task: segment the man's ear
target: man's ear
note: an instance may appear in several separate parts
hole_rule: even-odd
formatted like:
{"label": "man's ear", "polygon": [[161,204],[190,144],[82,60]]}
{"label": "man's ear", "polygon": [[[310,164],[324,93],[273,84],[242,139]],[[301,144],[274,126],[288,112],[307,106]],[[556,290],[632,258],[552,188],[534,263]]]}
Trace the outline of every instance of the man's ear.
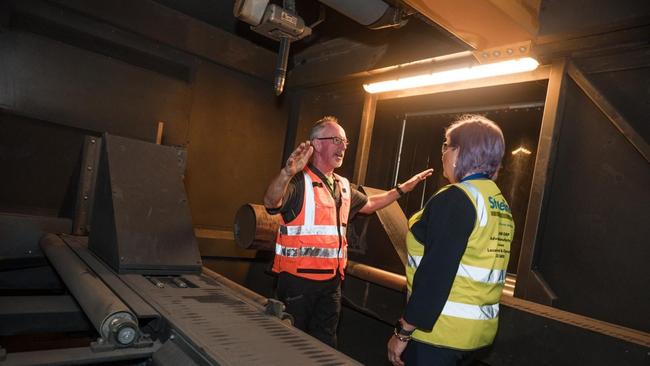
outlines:
{"label": "man's ear", "polygon": [[314,150],[314,152],[316,152],[320,151],[321,147],[321,141],[316,139],[312,139],[314,140],[311,140],[311,145],[313,146]]}

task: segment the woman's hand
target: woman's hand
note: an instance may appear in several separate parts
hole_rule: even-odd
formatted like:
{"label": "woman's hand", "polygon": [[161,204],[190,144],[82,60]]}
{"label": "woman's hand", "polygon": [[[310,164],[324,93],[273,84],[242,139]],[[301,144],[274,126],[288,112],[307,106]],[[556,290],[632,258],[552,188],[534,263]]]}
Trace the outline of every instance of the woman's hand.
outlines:
{"label": "woman's hand", "polygon": [[401,356],[403,352],[408,344],[408,342],[401,341],[394,335],[390,337],[387,345],[388,351],[388,359],[392,365],[397,366],[404,366],[404,362],[402,361]]}

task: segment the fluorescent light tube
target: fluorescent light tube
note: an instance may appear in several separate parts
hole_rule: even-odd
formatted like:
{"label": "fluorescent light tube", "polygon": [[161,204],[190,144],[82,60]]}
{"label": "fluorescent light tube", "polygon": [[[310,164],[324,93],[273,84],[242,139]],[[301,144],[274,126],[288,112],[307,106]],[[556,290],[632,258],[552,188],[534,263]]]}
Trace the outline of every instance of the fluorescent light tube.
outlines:
{"label": "fluorescent light tube", "polygon": [[391,80],[377,82],[363,85],[366,92],[371,93],[378,93],[415,88],[461,81],[477,79],[495,76],[511,74],[533,70],[537,68],[539,64],[535,59],[528,57],[488,64],[483,64],[444,71],[435,72]]}

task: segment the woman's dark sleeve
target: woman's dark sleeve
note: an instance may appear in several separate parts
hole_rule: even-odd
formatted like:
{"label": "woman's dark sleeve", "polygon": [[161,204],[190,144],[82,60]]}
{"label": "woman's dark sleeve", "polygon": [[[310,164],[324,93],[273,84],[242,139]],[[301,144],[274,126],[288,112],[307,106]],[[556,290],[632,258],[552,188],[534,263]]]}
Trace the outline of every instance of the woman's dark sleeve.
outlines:
{"label": "woman's dark sleeve", "polygon": [[406,307],[404,318],[407,322],[427,331],[432,329],[442,310],[447,299],[470,235],[473,229],[476,217],[475,209],[468,196],[459,188],[453,186],[431,198],[427,204],[422,219],[411,228],[414,235],[424,246],[424,255],[418,267],[414,276],[412,292]]}

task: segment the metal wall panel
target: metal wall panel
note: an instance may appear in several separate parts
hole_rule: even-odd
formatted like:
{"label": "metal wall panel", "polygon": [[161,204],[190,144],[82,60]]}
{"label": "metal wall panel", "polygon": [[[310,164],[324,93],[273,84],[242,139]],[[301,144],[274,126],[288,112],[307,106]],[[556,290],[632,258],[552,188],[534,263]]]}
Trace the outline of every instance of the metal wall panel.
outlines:
{"label": "metal wall panel", "polygon": [[650,320],[647,316],[650,300],[645,289],[650,288],[650,280],[645,269],[648,260],[647,239],[650,235],[650,217],[647,210],[650,205],[650,172],[646,161],[635,149],[577,87],[574,82],[569,81],[564,118],[560,134],[554,172],[550,178],[548,206],[544,213],[545,222],[540,229],[538,268],[558,297],[557,306],[562,309],[648,332],[650,328]]}
{"label": "metal wall panel", "polygon": [[231,231],[236,212],[242,204],[250,202],[261,202],[268,183],[279,172],[288,114],[283,100],[274,96],[272,85],[254,78],[213,66],[206,63],[199,68],[194,87],[194,94],[189,132],[188,161],[185,183],[195,225],[227,231]]}
{"label": "metal wall panel", "polygon": [[12,31],[0,34],[0,63],[6,67],[0,68],[0,80],[5,80],[9,91],[0,94],[0,106],[15,113],[70,126],[98,132],[104,132],[151,141],[155,141],[158,121],[165,121],[165,134],[163,142],[167,144],[186,144],[191,96],[190,84],[78,48],[43,38],[32,34]]}
{"label": "metal wall panel", "polygon": [[53,124],[43,121],[0,112],[0,170],[2,174],[0,181],[0,211],[56,216],[61,213],[69,216],[74,205],[74,191],[78,183],[78,172],[85,130]]}

